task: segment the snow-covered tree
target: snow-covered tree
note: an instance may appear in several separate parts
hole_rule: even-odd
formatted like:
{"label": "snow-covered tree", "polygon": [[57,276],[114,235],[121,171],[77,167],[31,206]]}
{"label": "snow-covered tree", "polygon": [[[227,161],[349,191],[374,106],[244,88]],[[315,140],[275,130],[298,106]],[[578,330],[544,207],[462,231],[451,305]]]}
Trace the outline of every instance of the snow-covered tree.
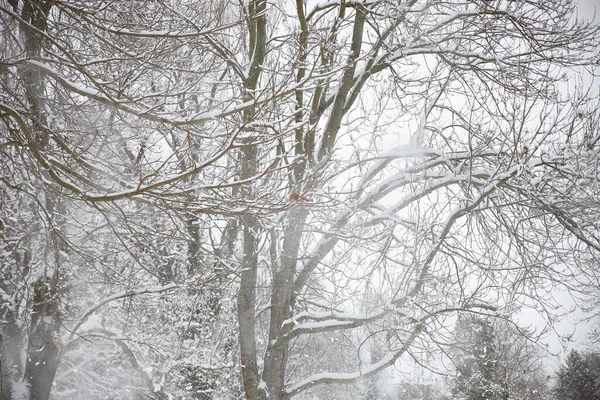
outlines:
{"label": "snow-covered tree", "polygon": [[549,355],[539,338],[531,331],[518,326],[505,320],[495,320],[494,325],[494,331],[496,339],[496,349],[498,356],[498,366],[502,381],[510,400],[543,400],[551,397],[549,377],[546,367]]}
{"label": "snow-covered tree", "polygon": [[[596,163],[600,147],[593,91],[562,92],[580,75],[598,66],[598,26],[574,19],[572,1],[499,1],[441,2],[432,0],[318,1],[166,1],[0,0],[0,173],[2,260],[0,283],[2,334],[2,393],[5,397],[47,399],[52,387],[56,398],[128,396],[278,399],[314,395],[328,385],[340,384],[352,398],[351,386],[415,355],[434,360],[451,346],[451,321],[465,311],[509,315],[525,305],[551,318],[553,286],[568,285],[580,260],[598,254],[597,221],[585,218],[584,208],[598,186]],[[116,369],[133,378],[125,386]]]}
{"label": "snow-covered tree", "polygon": [[454,353],[453,360],[456,365],[457,374],[453,382],[452,393],[455,399],[474,400],[499,400],[508,399],[508,393],[500,371],[498,350],[493,322],[486,318],[482,318],[475,316],[467,315],[461,317],[456,324],[454,335],[457,349]]}
{"label": "snow-covered tree", "polygon": [[554,391],[555,399],[574,400],[588,400],[597,399],[600,395],[600,355],[597,353],[589,352],[583,353],[572,350],[567,357],[564,363],[560,368],[557,374],[557,380]]}
{"label": "snow-covered tree", "polygon": [[471,399],[542,400],[548,398],[550,393],[547,384],[547,377],[543,367],[544,361],[542,350],[534,341],[535,337],[532,333],[523,330],[503,319],[496,319],[486,316],[467,314],[459,317],[454,330],[454,346],[449,354],[455,367],[455,375],[451,382],[452,399]]}

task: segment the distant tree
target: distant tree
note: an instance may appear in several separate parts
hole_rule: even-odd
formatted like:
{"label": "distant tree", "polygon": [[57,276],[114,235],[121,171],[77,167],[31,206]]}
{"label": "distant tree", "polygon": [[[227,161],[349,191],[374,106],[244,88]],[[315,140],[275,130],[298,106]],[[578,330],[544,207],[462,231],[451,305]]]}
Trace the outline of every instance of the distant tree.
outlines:
{"label": "distant tree", "polygon": [[509,396],[509,400],[545,400],[549,398],[550,392],[547,373],[545,369],[543,349],[535,341],[535,334],[502,319],[494,321],[499,373]]}
{"label": "distant tree", "polygon": [[569,354],[557,374],[557,380],[554,392],[556,400],[595,400],[600,399],[600,354],[589,352],[583,353],[573,350]]}
{"label": "distant tree", "polygon": [[399,386],[394,398],[390,397],[389,399],[400,400],[441,400],[445,398],[438,388],[431,384],[417,384],[409,382],[402,382]]}
{"label": "distant tree", "polygon": [[476,315],[466,315],[459,318],[454,331],[455,349],[450,353],[456,366],[456,375],[451,382],[451,390],[455,398],[470,400],[499,399],[514,400],[543,400],[548,398],[549,393],[540,350],[529,338],[533,336],[530,332],[524,331],[505,320]]}
{"label": "distant tree", "polygon": [[456,399],[467,400],[500,400],[508,398],[507,391],[502,378],[499,367],[496,340],[493,323],[490,319],[466,314],[459,318],[455,330],[456,349],[454,353],[453,361],[456,365],[456,376],[453,381],[452,392]]}

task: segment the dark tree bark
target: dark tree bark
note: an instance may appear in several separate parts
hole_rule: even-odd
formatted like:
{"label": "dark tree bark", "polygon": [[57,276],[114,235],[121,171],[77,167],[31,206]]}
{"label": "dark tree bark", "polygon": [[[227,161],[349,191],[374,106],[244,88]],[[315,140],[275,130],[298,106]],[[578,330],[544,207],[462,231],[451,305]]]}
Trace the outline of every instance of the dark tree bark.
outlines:
{"label": "dark tree bark", "polygon": [[[29,395],[31,400],[45,400],[49,398],[60,357],[61,347],[58,337],[60,326],[59,304],[60,300],[59,284],[60,276],[60,251],[64,250],[62,239],[60,218],[64,213],[57,197],[61,191],[44,193],[44,212],[51,220],[47,222],[51,226],[46,244],[53,255],[44,260],[51,264],[44,270],[51,271],[51,277],[45,273],[37,279],[34,285],[30,313],[30,320],[27,324],[27,331],[20,330],[25,336],[19,341],[27,343],[27,355],[24,376],[29,385]],[[30,66],[20,67],[19,74],[25,90],[25,96],[31,110],[32,123],[31,130],[32,135],[28,144],[33,151],[40,152],[45,150],[50,146],[45,105],[45,78],[42,72]],[[42,56],[44,47],[44,37],[47,27],[47,19],[54,1],[28,0],[23,2],[21,10],[21,30],[24,40],[27,60],[35,60]],[[46,170],[41,170],[40,174],[46,179],[51,179]],[[32,240],[43,232],[32,232]],[[40,227],[45,224],[35,224],[34,227]],[[18,9],[16,2],[14,9]]]}
{"label": "dark tree bark", "polygon": [[34,301],[32,307],[31,325],[28,338],[29,342],[27,354],[27,360],[25,372],[25,376],[30,386],[30,400],[45,400],[49,399],[53,381],[60,359],[61,346],[58,341],[57,336],[60,325],[58,310],[58,298],[56,288],[56,283],[48,279],[41,279],[35,284]]}

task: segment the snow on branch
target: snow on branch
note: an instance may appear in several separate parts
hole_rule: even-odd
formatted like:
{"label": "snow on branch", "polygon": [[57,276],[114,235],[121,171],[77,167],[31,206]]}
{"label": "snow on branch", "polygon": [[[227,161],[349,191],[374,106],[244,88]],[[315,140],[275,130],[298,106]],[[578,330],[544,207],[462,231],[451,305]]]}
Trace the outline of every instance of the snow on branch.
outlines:
{"label": "snow on branch", "polygon": [[385,309],[368,314],[329,312],[315,313],[303,312],[284,322],[284,325],[294,325],[287,335],[285,339],[289,340],[302,334],[310,334],[343,329],[349,329],[364,325],[384,317],[394,310],[390,309]]}
{"label": "snow on branch", "polygon": [[353,372],[343,373],[336,373],[330,372],[314,374],[305,379],[287,386],[284,390],[288,397],[292,397],[315,386],[323,384],[345,384],[354,382],[358,380],[363,379],[376,374],[385,369],[393,365],[410,347],[414,341],[422,331],[422,325],[416,325],[407,339],[401,348],[395,351],[390,351],[377,362]]}
{"label": "snow on branch", "polygon": [[135,290],[129,290],[118,292],[101,300],[87,310],[79,319],[79,321],[72,330],[70,335],[71,339],[76,335],[80,327],[86,322],[89,317],[99,309],[110,302],[124,298],[132,297],[144,294],[152,294],[161,293],[179,288],[180,286],[174,283],[173,283],[161,286],[154,286],[146,287]]}

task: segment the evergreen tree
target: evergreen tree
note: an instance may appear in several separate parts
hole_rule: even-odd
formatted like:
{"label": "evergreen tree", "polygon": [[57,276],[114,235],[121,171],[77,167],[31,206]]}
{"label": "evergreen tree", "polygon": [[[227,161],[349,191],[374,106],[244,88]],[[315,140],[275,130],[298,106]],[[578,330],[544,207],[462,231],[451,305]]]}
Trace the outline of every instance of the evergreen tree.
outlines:
{"label": "evergreen tree", "polygon": [[555,398],[562,400],[596,400],[600,398],[600,353],[580,353],[573,350],[568,356],[564,365],[561,366],[557,375],[557,383],[555,389]]}
{"label": "evergreen tree", "polygon": [[455,399],[474,400],[494,400],[509,399],[502,381],[498,366],[498,356],[495,343],[495,334],[493,325],[490,319],[469,315],[460,317],[455,328],[455,338],[456,348],[454,361],[456,365],[456,376],[452,384],[452,393]]}

